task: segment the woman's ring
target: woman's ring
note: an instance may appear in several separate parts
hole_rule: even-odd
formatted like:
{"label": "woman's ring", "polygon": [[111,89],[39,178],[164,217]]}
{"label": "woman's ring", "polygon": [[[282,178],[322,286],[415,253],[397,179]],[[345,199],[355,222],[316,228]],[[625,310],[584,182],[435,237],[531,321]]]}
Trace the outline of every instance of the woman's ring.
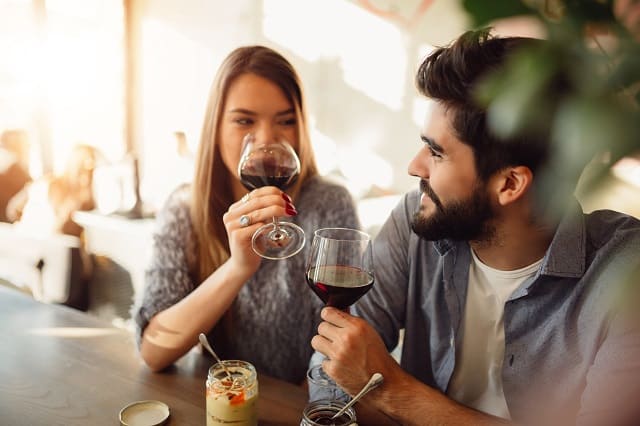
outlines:
{"label": "woman's ring", "polygon": [[250,197],[250,193],[248,193],[244,195],[241,199],[241,201],[243,204],[247,202],[248,200],[249,202]]}
{"label": "woman's ring", "polygon": [[242,227],[246,227],[250,225],[251,223],[251,218],[247,215],[243,215],[239,217],[240,226]]}

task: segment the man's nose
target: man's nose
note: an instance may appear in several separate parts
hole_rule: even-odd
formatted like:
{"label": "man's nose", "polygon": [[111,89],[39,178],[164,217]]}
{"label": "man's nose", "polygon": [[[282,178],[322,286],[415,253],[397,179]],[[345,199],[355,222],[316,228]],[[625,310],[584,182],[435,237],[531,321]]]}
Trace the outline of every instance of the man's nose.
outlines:
{"label": "man's nose", "polygon": [[408,171],[407,169],[409,175],[425,179],[428,179],[430,176],[430,172],[427,160],[421,156],[421,151],[419,151],[411,160],[408,165]]}

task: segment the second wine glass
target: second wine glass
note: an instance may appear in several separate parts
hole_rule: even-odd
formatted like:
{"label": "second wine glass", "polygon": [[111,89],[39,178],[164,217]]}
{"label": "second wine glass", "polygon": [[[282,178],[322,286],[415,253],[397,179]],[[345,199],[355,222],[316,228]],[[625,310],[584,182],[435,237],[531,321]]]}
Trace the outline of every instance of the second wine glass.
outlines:
{"label": "second wine glass", "polygon": [[362,231],[344,228],[325,228],[315,231],[306,271],[307,282],[310,287],[326,305],[345,310],[373,287],[374,280],[372,245],[370,236]]}
{"label": "second wine glass", "polygon": [[[285,140],[281,139],[277,141],[258,144],[252,134],[246,136],[238,167],[238,173],[244,186],[250,190],[265,186],[276,186],[283,191],[295,182],[300,172],[300,161],[293,147]],[[252,248],[261,257],[274,260],[288,258],[298,253],[303,247],[305,243],[304,231],[298,226],[290,222],[281,222],[277,217],[273,217],[272,223],[263,225],[254,234],[252,238]]]}

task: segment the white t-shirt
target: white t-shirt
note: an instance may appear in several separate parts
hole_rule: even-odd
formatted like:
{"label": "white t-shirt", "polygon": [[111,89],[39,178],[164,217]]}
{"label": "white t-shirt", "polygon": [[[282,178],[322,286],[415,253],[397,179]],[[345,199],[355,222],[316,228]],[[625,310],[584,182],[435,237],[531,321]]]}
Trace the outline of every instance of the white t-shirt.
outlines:
{"label": "white t-shirt", "polygon": [[518,270],[506,271],[494,269],[482,263],[471,249],[472,257],[469,273],[469,280],[462,332],[463,338],[461,350],[457,351],[455,368],[447,390],[448,396],[465,405],[490,414],[509,419],[510,415],[503,392],[502,381],[502,369],[505,345],[504,324],[504,305],[512,293],[527,279],[535,274],[539,268],[543,259]]}

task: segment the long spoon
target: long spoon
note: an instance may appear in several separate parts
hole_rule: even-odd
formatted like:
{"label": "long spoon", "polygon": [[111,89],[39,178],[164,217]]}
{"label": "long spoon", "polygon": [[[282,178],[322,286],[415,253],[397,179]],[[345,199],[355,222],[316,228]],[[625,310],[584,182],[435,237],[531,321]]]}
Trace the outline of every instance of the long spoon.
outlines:
{"label": "long spoon", "polygon": [[330,419],[335,419],[339,417],[348,409],[352,406],[367,393],[377,387],[382,383],[384,379],[382,373],[374,373],[366,384],[359,393],[354,396],[352,400],[348,403]]}
{"label": "long spoon", "polygon": [[226,373],[229,380],[233,381],[232,373],[231,372],[225,365],[222,361],[214,351],[210,345],[205,334],[200,332],[199,336],[199,340],[202,345],[216,360],[222,367],[225,372]]}

